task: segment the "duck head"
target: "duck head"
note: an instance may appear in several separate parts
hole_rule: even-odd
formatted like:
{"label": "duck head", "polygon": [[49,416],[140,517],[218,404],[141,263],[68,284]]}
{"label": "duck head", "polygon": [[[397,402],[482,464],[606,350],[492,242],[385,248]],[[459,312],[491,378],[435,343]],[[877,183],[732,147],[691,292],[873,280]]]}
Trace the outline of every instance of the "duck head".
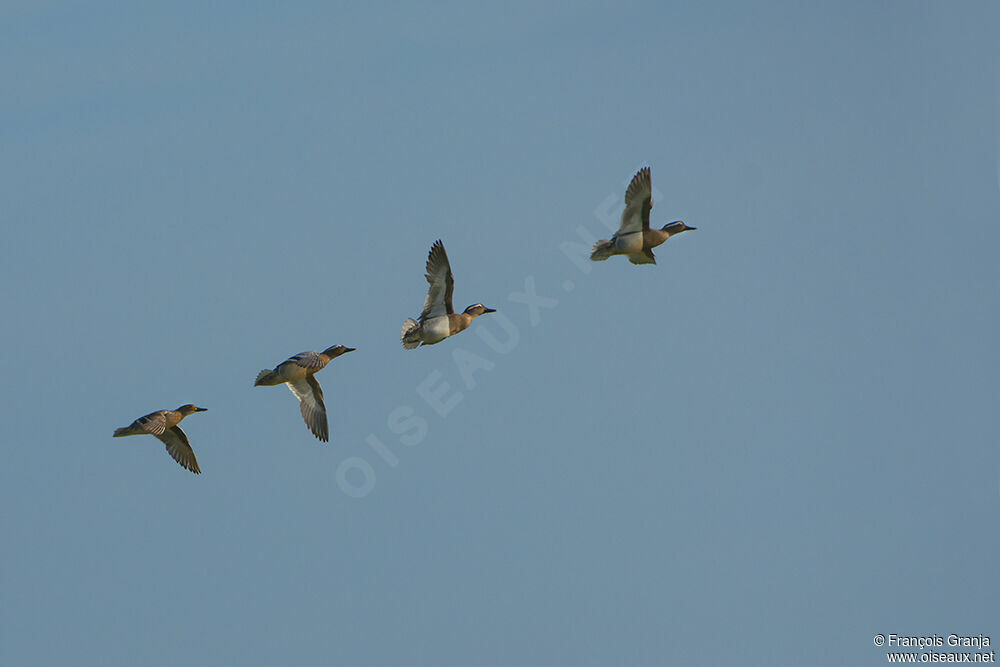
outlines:
{"label": "duck head", "polygon": [[678,234],[682,232],[696,229],[696,228],[688,226],[682,221],[677,221],[670,223],[661,228],[661,231],[667,232],[671,236]]}
{"label": "duck head", "polygon": [[331,358],[335,358],[349,352],[355,351],[356,348],[350,348],[343,345],[338,345],[327,348],[323,353],[323,354]]}
{"label": "duck head", "polygon": [[481,304],[477,304],[471,305],[465,309],[464,313],[474,318],[486,313],[492,313],[497,311],[494,309],[488,308]]}

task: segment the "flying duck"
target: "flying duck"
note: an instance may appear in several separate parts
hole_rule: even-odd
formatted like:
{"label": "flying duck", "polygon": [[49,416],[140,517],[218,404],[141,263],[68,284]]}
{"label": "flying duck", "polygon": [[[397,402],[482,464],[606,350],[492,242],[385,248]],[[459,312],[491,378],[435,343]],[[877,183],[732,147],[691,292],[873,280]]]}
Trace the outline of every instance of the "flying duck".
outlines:
{"label": "flying duck", "polygon": [[682,221],[671,222],[660,229],[650,229],[650,213],[652,206],[650,167],[644,167],[635,174],[625,193],[625,209],[622,215],[619,229],[610,240],[600,240],[593,247],[590,259],[594,261],[602,261],[613,255],[626,255],[632,264],[655,264],[656,260],[652,250],[671,237],[684,231],[697,229],[688,226]]}
{"label": "flying duck", "polygon": [[141,417],[132,422],[129,426],[118,428],[113,432],[113,437],[121,437],[146,434],[153,435],[165,444],[167,452],[184,468],[196,474],[201,472],[194,453],[186,435],[178,425],[185,417],[196,412],[207,411],[192,404],[185,404],[174,410],[160,410]]}
{"label": "flying duck", "polygon": [[273,369],[260,371],[253,386],[271,386],[284,383],[299,400],[301,414],[310,431],[320,440],[326,443],[329,439],[329,432],[327,416],[322,389],[314,375],[336,357],[356,350],[342,345],[338,345],[327,348],[322,352],[310,351],[296,354]]}
{"label": "flying duck", "polygon": [[413,349],[421,345],[433,345],[468,328],[475,318],[485,313],[497,312],[479,303],[467,307],[463,313],[454,313],[452,299],[454,287],[454,280],[447,255],[441,241],[437,240],[431,247],[426,264],[426,277],[429,287],[423,310],[418,320],[408,318],[404,323],[401,333],[401,341],[404,349]]}

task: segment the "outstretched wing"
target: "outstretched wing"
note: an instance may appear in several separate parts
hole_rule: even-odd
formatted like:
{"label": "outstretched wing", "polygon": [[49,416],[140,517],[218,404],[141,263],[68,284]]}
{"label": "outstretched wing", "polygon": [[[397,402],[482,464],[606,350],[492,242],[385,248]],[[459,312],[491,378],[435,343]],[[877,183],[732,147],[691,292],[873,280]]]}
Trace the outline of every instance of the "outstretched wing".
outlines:
{"label": "outstretched wing", "polygon": [[318,439],[326,443],[329,439],[329,433],[327,417],[322,388],[313,375],[309,375],[305,379],[286,383],[290,390],[300,400],[300,411],[307,426]]}
{"label": "outstretched wing", "polygon": [[649,230],[649,218],[652,205],[650,167],[644,167],[635,174],[626,191],[625,198],[626,207],[622,214],[620,226],[617,235]]}
{"label": "outstretched wing", "polygon": [[429,253],[426,265],[426,278],[429,284],[429,288],[424,307],[420,317],[421,322],[431,318],[453,313],[452,297],[454,286],[454,281],[447,255],[441,241],[437,240],[433,245]]}
{"label": "outstretched wing", "polygon": [[165,444],[168,452],[176,462],[186,469],[196,474],[200,474],[200,470],[195,455],[186,435],[179,426],[175,426],[156,436]]}

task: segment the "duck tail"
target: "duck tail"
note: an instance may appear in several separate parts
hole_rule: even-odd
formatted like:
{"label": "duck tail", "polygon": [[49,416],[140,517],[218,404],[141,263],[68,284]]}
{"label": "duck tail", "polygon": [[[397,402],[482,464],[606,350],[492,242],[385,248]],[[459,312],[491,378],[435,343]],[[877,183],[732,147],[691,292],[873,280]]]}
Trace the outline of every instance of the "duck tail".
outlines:
{"label": "duck tail", "polygon": [[265,369],[260,371],[254,383],[254,386],[269,386],[279,384],[282,382],[276,373],[273,370]]}
{"label": "duck tail", "polygon": [[127,436],[132,434],[129,427],[119,427],[121,428],[116,428],[113,434],[113,437],[122,437]]}
{"label": "duck tail", "polygon": [[590,257],[591,261],[602,261],[613,255],[614,245],[612,241],[608,240],[599,240],[593,247]]}
{"label": "duck tail", "polygon": [[414,349],[419,346],[421,342],[419,338],[419,323],[410,317],[404,323],[401,332],[401,340],[402,344],[405,349]]}

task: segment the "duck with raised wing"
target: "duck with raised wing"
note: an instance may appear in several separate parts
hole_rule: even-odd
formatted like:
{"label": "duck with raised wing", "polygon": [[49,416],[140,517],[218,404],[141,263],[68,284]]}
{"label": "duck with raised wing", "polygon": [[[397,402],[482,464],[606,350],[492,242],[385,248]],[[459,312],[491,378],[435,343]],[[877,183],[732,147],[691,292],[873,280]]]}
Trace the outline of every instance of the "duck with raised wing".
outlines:
{"label": "duck with raised wing", "polygon": [[479,303],[471,305],[462,313],[454,313],[452,298],[454,287],[454,280],[447,255],[441,241],[437,240],[432,246],[426,264],[426,277],[429,287],[423,310],[418,320],[408,318],[403,325],[401,333],[401,341],[404,349],[413,349],[421,345],[433,345],[468,328],[473,320],[482,314],[497,312]]}
{"label": "duck with raised wing", "polygon": [[322,352],[310,351],[296,354],[273,369],[260,371],[253,386],[271,386],[285,383],[300,402],[300,411],[307,426],[318,439],[326,443],[329,439],[329,432],[327,415],[322,388],[313,375],[323,369],[331,360],[356,349],[340,345],[327,348]]}
{"label": "duck with raised wing", "polygon": [[201,472],[192,448],[186,435],[178,425],[185,417],[196,412],[207,411],[192,404],[185,404],[174,410],[162,410],[151,413],[137,419],[126,427],[117,428],[113,433],[113,437],[122,437],[136,435],[153,435],[165,444],[167,452],[184,468],[196,474]]}
{"label": "duck with raised wing", "polygon": [[650,213],[653,203],[652,196],[650,167],[644,167],[637,172],[628,186],[625,196],[626,207],[622,215],[619,229],[610,240],[601,240],[594,245],[590,258],[594,261],[602,261],[613,255],[626,255],[632,264],[655,264],[656,260],[652,249],[665,242],[669,238],[685,231],[697,229],[688,226],[682,221],[672,222],[659,229],[650,229]]}

